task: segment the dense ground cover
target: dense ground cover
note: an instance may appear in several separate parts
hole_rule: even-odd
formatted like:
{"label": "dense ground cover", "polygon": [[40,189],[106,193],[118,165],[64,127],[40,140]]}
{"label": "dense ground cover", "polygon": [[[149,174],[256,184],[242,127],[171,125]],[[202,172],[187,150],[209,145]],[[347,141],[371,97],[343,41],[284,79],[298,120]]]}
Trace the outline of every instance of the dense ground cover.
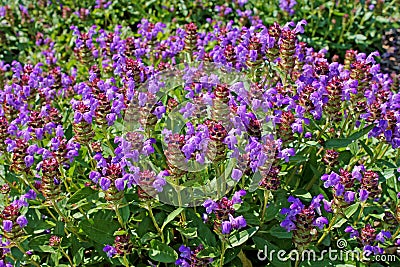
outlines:
{"label": "dense ground cover", "polygon": [[[1,266],[309,266],[396,266],[400,259],[400,189],[400,117],[398,73],[381,70],[382,36],[386,30],[399,27],[397,2],[371,1],[282,1],[278,2],[240,1],[223,2],[179,1],[161,5],[157,2],[106,1],[54,2],[9,1],[0,8],[2,41],[0,90]],[[301,258],[314,252],[315,258]]]}

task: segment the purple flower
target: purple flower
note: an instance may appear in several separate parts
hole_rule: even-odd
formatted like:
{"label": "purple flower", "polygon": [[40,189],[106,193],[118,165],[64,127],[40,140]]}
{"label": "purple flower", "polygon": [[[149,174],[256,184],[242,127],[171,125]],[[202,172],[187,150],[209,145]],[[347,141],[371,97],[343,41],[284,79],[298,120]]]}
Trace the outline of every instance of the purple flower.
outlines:
{"label": "purple flower", "polygon": [[190,267],[190,265],[186,260],[182,259],[178,259],[175,263],[175,265],[182,267]]}
{"label": "purple flower", "polygon": [[361,181],[362,177],[362,172],[365,172],[365,169],[363,165],[359,165],[361,166],[356,166],[353,168],[352,175],[353,178],[359,180],[357,181]]}
{"label": "purple flower", "polygon": [[100,180],[100,185],[103,191],[104,191],[108,190],[109,186],[110,188],[111,182],[108,178],[102,177]]}
{"label": "purple flower", "polygon": [[16,220],[16,221],[22,229],[23,228],[28,224],[28,222],[27,218],[23,215],[19,216]]}
{"label": "purple flower", "polygon": [[239,181],[243,174],[243,172],[241,170],[237,169],[233,169],[231,176],[233,180],[237,182],[238,181]]}
{"label": "purple flower", "polygon": [[161,119],[162,115],[166,112],[165,106],[161,106],[163,105],[156,107],[153,112],[153,114],[157,116],[158,119]]}
{"label": "purple flower", "polygon": [[36,199],[37,196],[35,191],[32,189],[31,189],[23,196],[27,199],[31,199],[32,200]]}
{"label": "purple flower", "polygon": [[292,0],[280,0],[279,3],[279,5],[280,9],[288,13],[291,17],[295,12],[294,7],[297,3],[296,1]]}
{"label": "purple flower", "polygon": [[233,229],[239,229],[243,228],[247,226],[247,223],[245,219],[242,215],[235,218],[231,215],[230,214],[229,219]]}
{"label": "purple flower", "polygon": [[288,149],[284,149],[279,153],[278,157],[285,160],[285,162],[289,162],[289,158],[290,156],[294,156],[295,154],[295,149],[293,148],[286,148]]}
{"label": "purple flower", "polygon": [[301,199],[296,198],[292,196],[289,196],[288,201],[288,202],[293,203],[290,205],[290,209],[288,215],[290,216],[294,216],[301,212],[302,209],[303,211],[304,205],[300,200]]}
{"label": "purple flower", "polygon": [[331,206],[332,204],[333,203],[328,201],[324,199],[323,198],[324,207],[325,211],[330,212],[332,212]]}
{"label": "purple flower", "polygon": [[110,258],[117,254],[117,251],[113,246],[107,245],[103,248],[103,250],[107,255]]}
{"label": "purple flower", "polygon": [[[324,199],[324,196],[321,194],[320,194],[316,196],[312,199],[310,206],[310,208],[317,209],[319,210],[320,206],[320,202]],[[320,211],[319,212],[320,214]]]}
{"label": "purple flower", "polygon": [[376,240],[382,242],[380,243],[384,243],[385,242],[385,238],[388,239],[392,238],[391,237],[391,233],[388,231],[384,231],[382,230],[378,235],[377,233]]}
{"label": "purple flower", "polygon": [[3,230],[6,232],[11,232],[13,224],[13,222],[9,220],[3,220]]}
{"label": "purple flower", "polygon": [[115,123],[116,118],[116,114],[115,113],[111,113],[106,115],[106,119],[108,123],[109,126],[113,125],[114,121]]}
{"label": "purple flower", "polygon": [[232,229],[232,224],[228,221],[223,221],[221,226],[222,232],[222,234],[230,234],[230,233]]}
{"label": "purple flower", "polygon": [[324,174],[321,178],[322,181],[325,181],[324,186],[326,188],[330,187],[335,186],[339,183],[340,179],[340,176],[334,172],[333,171],[330,175],[326,174]]}
{"label": "purple flower", "polygon": [[125,180],[123,178],[119,178],[115,180],[115,186],[118,191],[120,191],[124,190],[125,184]]}
{"label": "purple flower", "polygon": [[351,203],[354,202],[355,196],[355,192],[351,191],[346,191],[344,195],[344,198],[347,203]]}
{"label": "purple flower", "polygon": [[203,207],[207,208],[206,209],[206,211],[209,215],[210,214],[215,210],[218,208],[218,204],[214,201],[212,199],[208,199],[203,203]]}
{"label": "purple flower", "polygon": [[359,192],[359,198],[361,202],[364,202],[368,199],[369,193],[367,190],[363,189],[362,188]]}
{"label": "purple flower", "polygon": [[169,172],[165,170],[163,171],[161,171],[156,177],[155,181],[153,182],[153,186],[158,192],[162,192],[163,190],[163,188],[166,184],[166,179],[163,177],[168,176],[169,176]]}
{"label": "purple flower", "polygon": [[281,227],[286,229],[287,231],[288,232],[289,232],[296,229],[296,227],[294,223],[295,222],[290,221],[292,220],[286,219],[282,221],[280,225]]}
{"label": "purple flower", "polygon": [[166,181],[165,178],[161,178],[156,180],[155,180],[152,185],[153,185],[153,186],[156,190],[157,192],[161,192],[163,191],[163,187],[166,185]]}
{"label": "purple flower", "polygon": [[191,258],[191,252],[190,248],[183,245],[182,245],[179,247],[180,257],[183,258],[190,260]]}
{"label": "purple flower", "polygon": [[359,236],[359,232],[356,230],[351,226],[347,226],[345,229],[345,230],[346,233],[350,233],[350,238],[358,237]]}
{"label": "purple flower", "polygon": [[323,229],[324,225],[327,225],[329,222],[327,218],[321,216],[321,217],[316,218],[313,224],[314,225],[320,228],[321,229]]}
{"label": "purple flower", "polygon": [[98,183],[99,179],[100,179],[101,175],[99,172],[95,171],[91,171],[89,174],[89,179],[93,181],[94,183]]}
{"label": "purple flower", "polygon": [[232,198],[232,203],[235,204],[239,204],[243,202],[243,200],[241,198],[246,195],[246,191],[242,189],[243,190],[240,190],[234,193],[233,197]]}
{"label": "purple flower", "polygon": [[26,155],[28,156],[25,156],[24,160],[27,168],[31,167],[33,165],[34,161],[34,157],[30,155]]}

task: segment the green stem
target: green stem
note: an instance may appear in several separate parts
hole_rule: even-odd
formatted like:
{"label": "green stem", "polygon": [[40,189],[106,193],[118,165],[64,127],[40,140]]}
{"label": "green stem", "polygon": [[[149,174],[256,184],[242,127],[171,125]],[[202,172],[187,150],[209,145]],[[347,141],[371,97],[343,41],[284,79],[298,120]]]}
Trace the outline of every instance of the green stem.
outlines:
{"label": "green stem", "polygon": [[124,253],[123,260],[125,267],[129,267],[129,265],[130,267],[129,262],[126,257],[126,253],[125,255]]}
{"label": "green stem", "polygon": [[362,202],[361,205],[360,212],[356,220],[354,221],[353,226],[356,226],[359,221],[360,220],[362,215],[363,215],[363,213],[365,206],[365,202]]}
{"label": "green stem", "polygon": [[72,261],[68,254],[67,254],[61,246],[60,244],[59,247],[59,248],[61,252],[68,260],[70,264],[70,266],[75,267],[75,266]]}
{"label": "green stem", "polygon": [[57,205],[57,204],[53,198],[51,201],[51,202],[54,208],[59,215],[66,223],[70,222],[70,221],[61,211]]}
{"label": "green stem", "polygon": [[398,227],[398,228],[394,234],[392,236],[393,242],[396,238],[400,233],[400,227]]}
{"label": "green stem", "polygon": [[156,229],[160,235],[162,242],[164,243],[165,240],[164,237],[163,233],[161,229],[157,223],[157,222],[154,216],[152,209],[151,204],[148,203],[147,205],[147,209],[149,212],[149,214],[151,218]]}
{"label": "green stem", "polygon": [[124,225],[122,217],[119,211],[119,204],[116,204],[115,206],[115,210],[117,218],[119,223],[123,229],[126,229],[125,225]]}
{"label": "green stem", "polygon": [[112,152],[112,155],[115,156],[114,149],[114,148],[111,143],[109,139],[109,136],[105,125],[104,127],[103,125],[102,130],[102,131],[104,135],[106,142]]}
{"label": "green stem", "polygon": [[320,238],[317,243],[317,246],[320,245],[325,238],[329,233],[331,229],[336,221],[339,215],[337,214],[335,214],[333,218],[332,218],[328,227],[324,232]]}
{"label": "green stem", "polygon": [[221,249],[220,263],[220,267],[223,267],[224,259],[224,255],[226,251],[226,244],[225,240],[222,240]]}
{"label": "green stem", "polygon": [[265,217],[266,209],[268,203],[269,197],[269,190],[264,190],[264,203],[261,216],[261,220],[260,225],[262,225],[264,221]]}

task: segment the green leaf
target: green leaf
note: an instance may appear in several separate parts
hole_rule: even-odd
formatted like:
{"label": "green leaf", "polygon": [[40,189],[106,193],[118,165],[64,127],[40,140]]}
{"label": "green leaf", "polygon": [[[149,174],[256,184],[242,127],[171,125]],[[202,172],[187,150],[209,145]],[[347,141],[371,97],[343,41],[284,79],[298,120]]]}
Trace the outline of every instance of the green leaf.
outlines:
{"label": "green leaf", "polygon": [[77,265],[79,265],[82,261],[85,248],[84,247],[80,247],[74,254],[73,252],[73,262]]}
{"label": "green leaf", "polygon": [[167,263],[172,263],[176,261],[178,257],[178,255],[176,251],[167,245],[157,240],[153,240],[150,242],[151,248],[149,252],[149,257],[153,260],[160,262]]}
{"label": "green leaf", "polygon": [[340,152],[339,159],[338,157],[339,162],[344,163],[342,164],[347,165],[350,161],[353,156],[351,152],[347,150]]}
{"label": "green leaf", "polygon": [[340,138],[342,139],[336,138],[338,139],[331,139],[326,141],[324,145],[325,148],[337,148],[346,147],[353,142],[353,140],[346,138]]}
{"label": "green leaf", "polygon": [[143,237],[148,233],[153,230],[154,230],[154,225],[153,227],[152,221],[150,217],[144,217],[140,223],[137,232],[138,230],[138,235],[141,237]]}
{"label": "green leaf", "polygon": [[333,228],[340,228],[346,221],[347,223],[347,219],[345,218],[343,218],[341,219],[333,225]]}
{"label": "green leaf", "polygon": [[360,140],[359,142],[370,157],[373,158],[374,155],[371,149],[366,145],[364,141]]}
{"label": "green leaf", "polygon": [[302,188],[299,188],[297,189],[291,194],[299,198],[303,201],[307,201],[305,202],[311,201],[312,197],[311,193],[306,190]]}
{"label": "green leaf", "polygon": [[128,221],[130,217],[130,209],[128,205],[125,206],[119,209],[119,211],[121,215],[123,223],[129,222]]}
{"label": "green leaf", "polygon": [[94,218],[96,219],[84,220],[79,223],[79,226],[82,230],[88,237],[90,239],[98,243],[103,244],[109,244],[114,242],[113,232],[117,230],[119,225],[115,221],[111,220],[103,219],[98,219]]}
{"label": "green leaf", "polygon": [[164,221],[162,226],[161,229],[162,231],[168,223],[175,219],[175,217],[179,215],[183,210],[183,208],[181,207],[177,209],[170,213]]}
{"label": "green leaf", "polygon": [[[201,242],[203,244],[207,246],[213,246],[213,247],[217,246],[217,242],[215,236],[208,226],[204,224],[203,220],[195,213],[190,209],[189,209],[185,211],[187,214],[187,218],[189,222],[188,225],[190,227],[196,227],[199,233],[201,233],[202,234],[198,236],[198,238]],[[258,224],[259,220],[257,220]]]}
{"label": "green leaf", "polygon": [[181,234],[187,238],[191,239],[192,238],[196,238],[197,236],[197,228],[193,227],[185,228],[178,227],[177,229]]}
{"label": "green leaf", "polygon": [[39,251],[42,251],[40,250],[39,250],[39,246],[44,244],[47,243],[48,243],[50,236],[49,234],[46,234],[42,235],[36,236],[29,241],[29,247],[34,250]]}
{"label": "green leaf", "polygon": [[364,35],[360,34],[356,34],[355,36],[354,34],[354,40],[355,38],[356,42],[359,42],[367,40],[367,37]]}
{"label": "green leaf", "polygon": [[273,236],[278,238],[287,239],[292,238],[292,232],[288,232],[283,228],[279,225],[275,225],[269,230],[269,234]]}
{"label": "green leaf", "polygon": [[85,187],[81,189],[80,189],[74,193],[71,197],[67,202],[67,204],[73,204],[78,202],[83,199],[87,198],[87,197],[98,193],[98,192],[89,187]]}
{"label": "green leaf", "polygon": [[220,256],[220,251],[216,250],[215,248],[209,247],[210,248],[206,248],[200,251],[197,255],[198,258],[216,258]]}
{"label": "green leaf", "polygon": [[[230,248],[227,249],[224,256],[224,265],[235,260],[235,259],[239,259],[237,256],[241,250],[241,248],[239,245],[238,247]],[[241,266],[234,263],[234,264],[230,266]],[[240,260],[239,261],[240,263]]]}
{"label": "green leaf", "polygon": [[149,232],[145,234],[144,234],[142,238],[140,239],[141,243],[149,243],[147,242],[153,239],[155,239],[159,236],[155,233],[153,232]]}
{"label": "green leaf", "polygon": [[372,124],[370,125],[366,127],[365,127],[359,131],[349,136],[348,139],[352,140],[356,140],[360,138],[366,134],[369,133],[372,128],[376,126]]}
{"label": "green leaf", "polygon": [[350,218],[358,209],[360,205],[360,203],[356,202],[358,203],[355,203],[348,207],[344,210],[344,214],[345,214],[347,218]]}
{"label": "green leaf", "polygon": [[63,236],[65,235],[64,230],[65,225],[64,222],[58,221],[56,222],[56,226],[54,230],[54,234],[58,236]]}
{"label": "green leaf", "polygon": [[244,243],[258,231],[259,227],[255,227],[241,231],[229,237],[229,241],[230,245],[229,246],[230,248],[238,246]]}

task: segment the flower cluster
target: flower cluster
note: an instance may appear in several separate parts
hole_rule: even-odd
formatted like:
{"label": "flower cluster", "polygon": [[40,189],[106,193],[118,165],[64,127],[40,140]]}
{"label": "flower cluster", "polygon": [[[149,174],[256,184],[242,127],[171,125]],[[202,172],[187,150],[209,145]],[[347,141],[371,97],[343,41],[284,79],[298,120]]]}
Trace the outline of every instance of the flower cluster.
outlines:
{"label": "flower cluster", "polygon": [[367,224],[359,231],[355,229],[351,226],[347,226],[345,230],[346,233],[350,233],[350,238],[354,238],[358,240],[363,247],[363,251],[368,258],[370,255],[383,254],[385,249],[379,246],[379,243],[385,243],[387,239],[392,238],[391,232],[382,230],[378,234],[376,229],[375,229],[369,224]]}
{"label": "flower cluster", "polygon": [[283,208],[280,213],[286,215],[286,218],[280,223],[281,227],[285,228],[288,232],[293,231],[293,241],[298,249],[303,250],[316,238],[318,233],[317,228],[322,229],[328,224],[328,219],[322,216],[321,215],[321,206],[320,202],[324,200],[322,193],[312,199],[311,203],[308,207],[303,204],[300,199],[292,196],[289,197],[288,200],[291,204],[289,208]]}
{"label": "flower cluster", "polygon": [[346,207],[354,202],[357,195],[360,202],[364,202],[368,199],[376,200],[379,196],[381,190],[379,183],[379,176],[376,172],[369,170],[367,171],[363,165],[353,167],[352,173],[343,169],[340,169],[338,174],[334,172],[322,175],[321,180],[324,181],[324,188],[333,188],[333,199],[331,203],[334,209],[338,209],[339,210]]}
{"label": "flower cluster", "polygon": [[245,219],[242,215],[235,217],[233,216],[235,212],[234,205],[239,204],[243,202],[242,198],[246,195],[246,190],[241,190],[236,192],[235,192],[231,200],[226,197],[224,197],[216,202],[210,199],[206,200],[203,205],[206,209],[206,213],[209,214],[213,213],[215,215],[214,224],[214,230],[219,233],[226,235],[229,235],[232,231],[246,227],[247,224]]}
{"label": "flower cluster", "polygon": [[116,235],[113,246],[109,245],[106,245],[103,249],[103,250],[107,255],[110,258],[116,255],[120,255],[121,256],[126,255],[132,252],[133,245],[129,234],[118,234],[120,235]]}
{"label": "flower cluster", "polygon": [[178,248],[180,253],[179,258],[175,263],[176,266],[185,267],[207,266],[213,262],[213,258],[199,258],[198,259],[197,254],[204,249],[204,246],[200,244],[199,246],[198,246],[193,250],[189,247],[182,245]]}

